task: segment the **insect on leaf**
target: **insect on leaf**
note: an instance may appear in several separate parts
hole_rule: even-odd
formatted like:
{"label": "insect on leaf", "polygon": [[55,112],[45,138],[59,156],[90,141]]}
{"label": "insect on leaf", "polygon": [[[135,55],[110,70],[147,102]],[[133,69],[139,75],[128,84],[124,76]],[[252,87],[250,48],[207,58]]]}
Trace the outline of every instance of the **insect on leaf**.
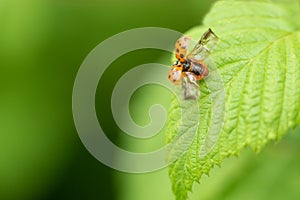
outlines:
{"label": "insect on leaf", "polygon": [[[199,116],[195,122],[197,127],[196,135],[185,140],[192,140],[189,147],[185,149],[177,160],[170,165],[169,172],[173,191],[177,200],[185,200],[195,181],[199,181],[202,174],[208,174],[211,168],[222,163],[223,159],[232,155],[239,155],[242,149],[248,146],[256,152],[260,151],[268,142],[280,140],[287,131],[300,123],[300,26],[293,20],[294,14],[291,9],[276,3],[259,1],[233,1],[228,0],[216,2],[205,18],[203,25],[190,30],[185,34],[192,36],[193,40],[197,40],[207,28],[211,28],[219,37],[219,41],[215,49],[209,56],[212,62],[207,64],[211,74],[200,83],[201,96],[197,102],[199,106]],[[181,112],[192,112],[189,108],[181,109],[175,97],[172,101],[166,135],[168,144],[178,135],[184,135],[189,133],[189,129],[180,129],[177,127],[184,127],[193,126],[193,124],[181,124]],[[178,147],[183,144],[177,143]]]}

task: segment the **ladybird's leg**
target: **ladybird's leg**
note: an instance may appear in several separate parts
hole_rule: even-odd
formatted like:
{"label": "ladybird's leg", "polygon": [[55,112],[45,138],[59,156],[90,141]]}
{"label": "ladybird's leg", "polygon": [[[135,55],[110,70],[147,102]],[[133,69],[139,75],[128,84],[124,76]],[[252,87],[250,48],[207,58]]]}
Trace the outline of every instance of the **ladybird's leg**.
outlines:
{"label": "ladybird's leg", "polygon": [[185,62],[186,59],[185,59],[188,46],[191,38],[188,36],[184,36],[180,38],[179,38],[176,43],[175,46],[175,55],[177,59],[181,62]]}
{"label": "ladybird's leg", "polygon": [[191,72],[185,72],[186,75],[189,80],[189,82],[197,86],[198,87],[199,86],[197,81],[198,81],[197,77],[198,76]]}
{"label": "ladybird's leg", "polygon": [[199,81],[203,79],[205,77],[201,75],[195,75],[196,80]]}

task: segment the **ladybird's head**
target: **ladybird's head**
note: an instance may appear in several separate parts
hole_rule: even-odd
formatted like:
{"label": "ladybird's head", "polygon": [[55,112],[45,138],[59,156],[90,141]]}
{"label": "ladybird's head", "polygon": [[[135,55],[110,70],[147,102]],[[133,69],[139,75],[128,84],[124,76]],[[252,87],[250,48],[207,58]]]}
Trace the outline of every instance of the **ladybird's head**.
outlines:
{"label": "ladybird's head", "polygon": [[187,60],[185,60],[182,62],[179,60],[175,61],[173,64],[173,68],[176,67],[180,67],[183,72],[185,72],[189,70],[190,68],[191,63]]}
{"label": "ladybird's head", "polygon": [[181,61],[177,60],[173,63],[173,67],[177,66],[181,63],[179,62]]}

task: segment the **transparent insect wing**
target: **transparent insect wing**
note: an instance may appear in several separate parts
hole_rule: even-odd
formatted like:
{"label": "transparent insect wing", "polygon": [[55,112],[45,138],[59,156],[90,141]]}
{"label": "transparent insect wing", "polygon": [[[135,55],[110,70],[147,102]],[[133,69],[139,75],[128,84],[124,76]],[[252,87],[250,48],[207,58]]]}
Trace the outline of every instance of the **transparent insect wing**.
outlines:
{"label": "transparent insect wing", "polygon": [[175,46],[175,55],[177,59],[181,62],[184,62],[185,60],[186,55],[188,46],[190,41],[190,37],[186,36],[182,36],[184,37],[179,38],[176,43]]}
{"label": "transparent insect wing", "polygon": [[198,100],[200,95],[199,84],[198,86],[197,80],[194,74],[189,72],[185,72],[185,74],[182,78],[182,95],[184,100]]}
{"label": "transparent insect wing", "polygon": [[171,82],[176,85],[179,85],[181,79],[182,71],[182,67],[181,67],[176,66],[172,68],[169,73],[168,77],[170,81]]}
{"label": "transparent insect wing", "polygon": [[218,41],[218,37],[215,34],[211,29],[208,29],[203,35],[199,41],[187,56],[187,58],[199,60],[205,60],[213,50],[215,48]]}

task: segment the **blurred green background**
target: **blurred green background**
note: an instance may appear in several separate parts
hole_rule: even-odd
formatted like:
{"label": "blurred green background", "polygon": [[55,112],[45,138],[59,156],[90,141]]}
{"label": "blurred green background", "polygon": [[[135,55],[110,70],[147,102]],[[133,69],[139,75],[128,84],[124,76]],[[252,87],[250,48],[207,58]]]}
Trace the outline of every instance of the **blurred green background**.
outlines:
{"label": "blurred green background", "polygon": [[[173,199],[166,169],[151,173],[134,175],[118,172],[103,165],[90,155],[82,144],[77,134],[72,117],[72,87],[77,72],[83,60],[94,47],[110,36],[132,28],[152,26],[168,28],[183,32],[199,24],[213,2],[209,1],[145,0],[146,1],[130,0],[125,1],[117,0],[86,0],[49,0],[37,1],[0,0],[0,199],[47,199],[118,199],[122,200],[145,199]],[[278,146],[270,145],[258,157],[250,151],[243,152],[240,159],[233,158],[227,159],[221,169],[213,170],[210,179],[204,178],[200,186],[196,184],[192,199],[217,199],[254,199],[265,199],[269,197],[275,199],[291,199],[300,193],[298,189],[300,182],[299,134],[294,133],[287,136]],[[168,65],[170,54],[158,50],[146,49],[128,53],[115,61],[105,73],[100,82],[96,96],[97,114],[102,127],[110,139],[119,145],[129,149],[138,149],[142,146],[125,136],[114,122],[109,105],[112,90],[118,79],[127,71],[141,63],[158,62]],[[158,86],[145,86],[137,91],[131,99],[131,112],[135,121],[141,125],[149,123],[147,109],[154,103],[162,103],[167,109],[170,96],[169,92]],[[163,129],[159,137],[148,146],[164,145]],[[160,101],[152,97],[161,97]]]}

